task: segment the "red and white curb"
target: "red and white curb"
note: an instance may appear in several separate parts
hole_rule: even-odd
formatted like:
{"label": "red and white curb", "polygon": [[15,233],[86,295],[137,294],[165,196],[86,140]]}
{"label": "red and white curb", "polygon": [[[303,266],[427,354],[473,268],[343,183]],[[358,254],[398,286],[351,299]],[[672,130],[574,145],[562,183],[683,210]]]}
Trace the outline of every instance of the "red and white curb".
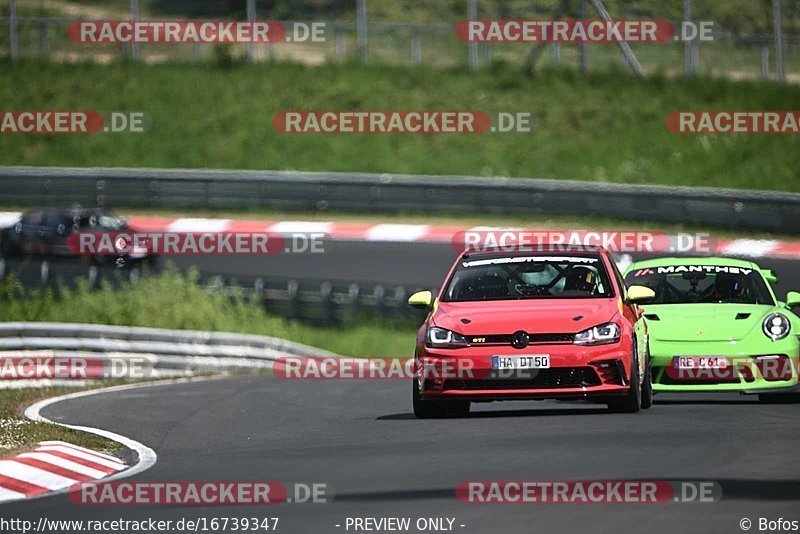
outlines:
{"label": "red and white curb", "polygon": [[[280,221],[209,218],[177,218],[146,216],[131,216],[129,220],[131,227],[139,231],[154,232],[198,232],[225,233],[239,232],[294,233],[322,233],[335,240],[377,242],[408,242],[451,243],[457,234],[465,232],[496,232],[503,231],[518,232],[535,231],[530,229],[476,226],[409,224],[287,220]],[[739,256],[757,258],[800,259],[800,241],[761,239],[726,239],[713,240],[711,253],[724,256]],[[0,227],[9,226],[15,223],[20,216],[20,212],[0,212]],[[653,253],[664,253],[668,250],[654,250]]]}
{"label": "red and white curb", "polygon": [[0,502],[24,499],[60,490],[65,490],[78,483],[101,479],[126,469],[127,465],[116,457],[61,441],[44,441],[39,443],[37,448],[30,452],[25,452],[11,458],[0,460]]}

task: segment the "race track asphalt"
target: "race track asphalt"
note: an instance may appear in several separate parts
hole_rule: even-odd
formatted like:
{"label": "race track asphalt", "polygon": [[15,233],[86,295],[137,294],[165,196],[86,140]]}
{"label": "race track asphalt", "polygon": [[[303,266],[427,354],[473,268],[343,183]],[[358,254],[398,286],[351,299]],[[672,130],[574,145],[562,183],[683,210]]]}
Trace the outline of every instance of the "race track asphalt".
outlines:
{"label": "race track asphalt", "polygon": [[[131,480],[152,482],[256,480],[327,483],[337,494],[333,503],[227,507],[165,506],[150,507],[77,505],[63,495],[0,507],[0,515],[25,519],[168,519],[241,516],[280,517],[279,532],[303,534],[343,533],[347,517],[455,517],[456,532],[485,534],[547,532],[738,532],[741,518],[795,518],[800,514],[800,467],[796,454],[800,431],[797,405],[758,405],[754,399],[734,396],[661,397],[650,411],[627,415],[606,413],[603,407],[550,401],[480,405],[468,419],[417,420],[411,415],[409,383],[402,381],[287,381],[268,376],[241,376],[212,381],[154,387],[76,399],[49,407],[42,414],[56,420],[99,426],[137,439],[158,451],[158,464]],[[454,488],[463,480],[504,480],[627,479],[716,481],[722,487],[723,498],[719,503],[606,505],[588,504],[467,504],[456,500]]]}
{"label": "race track asphalt", "polygon": [[[0,506],[0,517],[31,519],[168,519],[239,516],[280,517],[278,531],[289,534],[344,533],[347,517],[454,517],[455,532],[488,534],[571,532],[648,532],[741,533],[739,521],[747,516],[758,532],[758,518],[800,520],[800,464],[797,445],[800,441],[800,405],[759,405],[755,398],[730,395],[659,396],[653,409],[637,414],[609,414],[600,406],[550,401],[482,404],[466,419],[416,420],[411,413],[410,384],[405,381],[297,381],[265,376],[247,376],[130,390],[76,399],[48,407],[42,414],[55,420],[98,427],[124,434],[153,448],[160,455],[156,466],[132,479],[136,481],[241,481],[322,482],[335,488],[333,503],[227,507],[133,506],[96,507],[73,504],[65,495]],[[225,257],[179,258],[178,263],[191,261],[203,272],[221,271],[238,276],[289,276],[384,282],[436,287],[456,254],[447,244],[337,242],[319,257],[281,255],[232,261]],[[470,480],[557,480],[624,479],[715,481],[723,488],[719,503],[610,505],[586,504],[553,504],[481,505],[461,503],[454,495],[457,483]],[[776,270],[781,280],[779,295],[800,287],[800,274],[792,261],[764,260],[759,264]]]}

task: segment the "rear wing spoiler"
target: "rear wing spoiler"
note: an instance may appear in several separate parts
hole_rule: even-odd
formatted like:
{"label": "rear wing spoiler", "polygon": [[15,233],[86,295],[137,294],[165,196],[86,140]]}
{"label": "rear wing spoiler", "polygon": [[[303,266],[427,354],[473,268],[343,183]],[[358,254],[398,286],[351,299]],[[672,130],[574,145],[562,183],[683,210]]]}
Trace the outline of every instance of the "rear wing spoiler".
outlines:
{"label": "rear wing spoiler", "polygon": [[767,269],[760,269],[760,272],[764,278],[766,280],[771,283],[776,283],[779,281],[778,280],[777,276],[773,270]]}

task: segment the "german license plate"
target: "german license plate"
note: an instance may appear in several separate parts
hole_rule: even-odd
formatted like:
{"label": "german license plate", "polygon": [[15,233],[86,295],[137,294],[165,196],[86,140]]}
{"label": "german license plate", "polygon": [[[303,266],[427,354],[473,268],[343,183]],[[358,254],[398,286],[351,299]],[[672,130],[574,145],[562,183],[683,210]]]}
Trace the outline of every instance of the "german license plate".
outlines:
{"label": "german license plate", "polygon": [[550,368],[550,355],[546,354],[538,354],[534,355],[500,355],[492,356],[492,370],[508,370],[531,369],[545,369]]}
{"label": "german license plate", "polygon": [[728,367],[728,360],[726,357],[718,356],[706,356],[698,357],[694,356],[690,357],[686,356],[678,356],[675,361],[675,366],[679,369],[720,369]]}

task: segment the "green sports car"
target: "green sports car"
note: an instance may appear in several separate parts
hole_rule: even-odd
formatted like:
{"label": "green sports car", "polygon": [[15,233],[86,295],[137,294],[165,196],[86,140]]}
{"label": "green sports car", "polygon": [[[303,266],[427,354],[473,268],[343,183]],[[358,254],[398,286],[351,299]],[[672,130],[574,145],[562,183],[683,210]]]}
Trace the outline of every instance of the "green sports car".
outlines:
{"label": "green sports car", "polygon": [[800,318],[789,309],[800,304],[800,293],[788,292],[785,302],[778,301],[769,282],[778,282],[775,274],[751,262],[725,258],[660,258],[633,263],[625,272],[626,285],[647,286],[655,292],[655,297],[640,302],[640,310],[647,324],[654,392],[682,392],[735,391],[747,394],[757,394],[762,402],[800,402],[800,387],[798,383],[798,359],[800,352]]}

